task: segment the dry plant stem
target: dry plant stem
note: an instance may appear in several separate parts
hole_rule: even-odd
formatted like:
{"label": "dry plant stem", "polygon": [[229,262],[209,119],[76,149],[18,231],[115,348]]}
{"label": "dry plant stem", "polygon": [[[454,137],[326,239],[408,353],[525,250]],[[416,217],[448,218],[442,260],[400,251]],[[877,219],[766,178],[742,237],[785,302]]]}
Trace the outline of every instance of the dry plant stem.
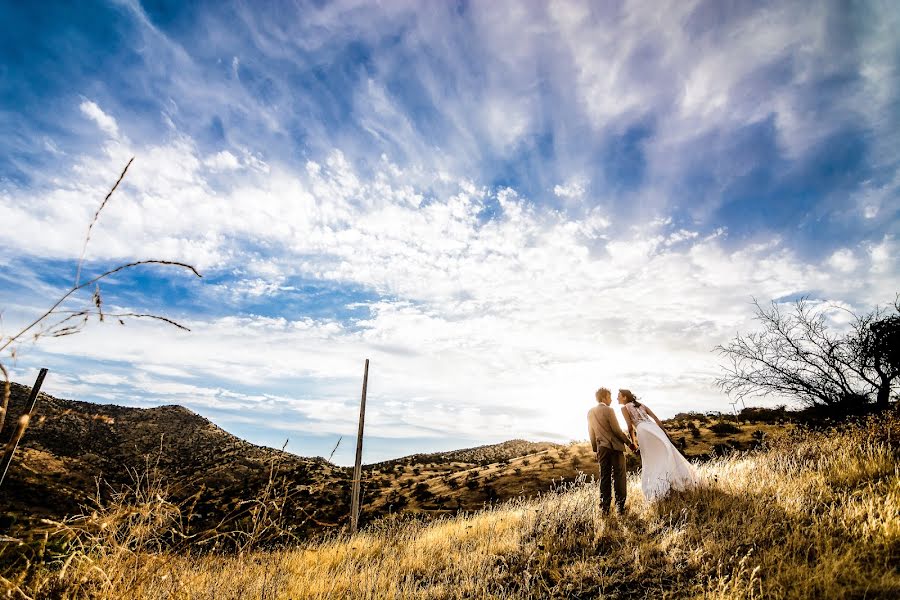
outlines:
{"label": "dry plant stem", "polygon": [[90,240],[92,229],[98,220],[101,213],[112,195],[118,187],[135,157],[132,157],[128,162],[122,171],[118,179],[107,194],[99,207],[96,211],[91,222],[88,227],[83,247],[77,268],[73,287],[78,287],[79,283],[80,275],[87,247]]}
{"label": "dry plant stem", "polygon": [[[176,261],[150,259],[132,262],[118,266],[103,273],[82,284],[71,288],[40,316],[13,336],[7,339],[0,347],[1,352],[17,341],[26,333],[38,325],[51,315],[55,313],[58,307],[76,292],[118,272],[141,265],[153,264],[175,266],[187,269],[198,277],[203,277],[194,267],[188,264]],[[178,325],[183,329],[188,328]]]}
{"label": "dry plant stem", "polygon": [[330,463],[332,459],[342,440],[342,436],[340,436],[335,446],[331,452],[329,456],[328,460]]}
{"label": "dry plant stem", "polygon": [[157,315],[140,313],[114,313],[86,310],[76,311],[56,311],[56,314],[69,314],[67,316],[48,328],[48,329],[55,338],[77,332],[78,327],[75,325],[66,327],[61,329],[56,329],[65,323],[79,317],[86,317],[94,315],[99,317],[116,318],[124,325],[123,319],[128,318],[142,318],[156,320],[164,322],[186,331],[191,331],[189,328],[171,319]]}
{"label": "dry plant stem", "polygon": [[[115,183],[105,197],[90,223],[76,273],[75,282],[72,287],[55,302],[50,308],[13,336],[7,338],[0,345],[0,353],[18,341],[28,332],[40,324],[52,314],[71,296],[82,289],[96,284],[100,281],[118,272],[142,265],[154,264],[179,267],[189,270],[198,277],[203,277],[193,266],[182,262],[157,259],[135,261],[120,265],[101,274],[83,283],[79,283],[84,257],[93,227],[98,220],[100,214],[123,179],[134,158],[133,156],[128,162]],[[170,320],[152,315],[130,315],[126,316],[157,318],[177,326],[183,329],[188,329]],[[104,314],[100,311],[99,290],[94,293],[93,302],[97,309],[97,314]]]}
{"label": "dry plant stem", "polygon": [[2,432],[5,420],[11,394],[11,383],[9,378],[9,374],[6,368],[0,362],[0,371],[2,371],[4,381],[3,385],[2,402],[0,405],[0,432]]}
{"label": "dry plant stem", "polygon": [[13,434],[5,446],[3,452],[4,458],[7,454],[11,454],[15,449],[18,443],[21,439],[30,422],[30,414],[23,414],[18,419],[16,428]]}

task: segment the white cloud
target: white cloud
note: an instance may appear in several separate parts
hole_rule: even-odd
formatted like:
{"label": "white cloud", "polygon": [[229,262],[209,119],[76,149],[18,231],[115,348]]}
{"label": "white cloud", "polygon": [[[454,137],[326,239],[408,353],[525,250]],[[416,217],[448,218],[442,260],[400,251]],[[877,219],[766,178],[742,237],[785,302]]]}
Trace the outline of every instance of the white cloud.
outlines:
{"label": "white cloud", "polygon": [[847,248],[841,248],[833,253],[828,260],[828,264],[837,270],[843,273],[849,273],[857,269],[859,263],[854,254],[853,251]]}
{"label": "white cloud", "polygon": [[896,169],[891,180],[881,185],[874,185],[872,181],[864,181],[860,190],[855,196],[854,201],[857,211],[861,213],[864,219],[871,220],[878,218],[885,220],[890,219],[894,216],[900,214],[900,169]]}
{"label": "white cloud", "polygon": [[671,245],[675,244],[698,237],[699,233],[695,231],[692,231],[681,229],[670,234],[667,238],[665,242],[666,245]]}
{"label": "white cloud", "polygon": [[60,156],[65,154],[50,137],[43,136],[43,145],[45,149],[49,152],[54,155]]}
{"label": "white cloud", "polygon": [[566,199],[581,199],[584,195],[585,190],[583,182],[577,180],[573,180],[564,185],[558,184],[554,186],[553,192],[558,197]]}
{"label": "white cloud", "polygon": [[523,137],[527,133],[531,130],[533,110],[527,103],[518,98],[506,96],[498,94],[485,100],[483,104],[483,112],[484,130],[489,134],[492,144],[499,152],[504,153],[512,150]]}
{"label": "white cloud", "polygon": [[103,131],[112,138],[119,138],[119,133],[118,126],[115,119],[103,111],[95,102],[88,100],[84,100],[79,107],[82,113],[90,119]]}
{"label": "white cloud", "polygon": [[890,279],[890,274],[897,275],[898,267],[900,267],[900,261],[897,260],[900,255],[900,246],[892,236],[886,235],[879,243],[870,245],[868,249],[871,261],[871,268],[873,272],[886,275]]}
{"label": "white cloud", "polygon": [[116,386],[130,383],[129,379],[125,377],[108,373],[90,373],[88,374],[80,374],[78,377],[79,380],[88,384],[106,386]]}
{"label": "white cloud", "polygon": [[214,171],[225,171],[236,170],[240,168],[241,164],[237,157],[227,150],[223,150],[213,155],[209,156],[203,160],[203,164]]}
{"label": "white cloud", "polygon": [[269,295],[281,291],[291,291],[292,288],[283,285],[284,281],[284,277],[278,277],[274,280],[269,280],[258,278],[252,280],[246,279],[241,280],[234,286],[232,291],[237,298],[243,295],[250,297],[259,297]]}

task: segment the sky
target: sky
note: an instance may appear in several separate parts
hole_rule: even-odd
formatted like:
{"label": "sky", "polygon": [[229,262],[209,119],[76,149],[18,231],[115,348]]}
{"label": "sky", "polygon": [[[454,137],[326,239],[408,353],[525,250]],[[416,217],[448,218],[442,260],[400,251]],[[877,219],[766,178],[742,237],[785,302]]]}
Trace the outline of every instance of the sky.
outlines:
{"label": "sky", "polygon": [[[814,303],[863,311],[893,302],[900,279],[900,13],[896,2],[536,1],[128,2],[0,2],[0,308],[6,337],[40,314],[72,285],[92,216],[130,158],[135,160],[98,219],[84,256],[81,282],[121,263],[145,259],[182,261],[197,267],[202,279],[178,267],[144,266],[119,273],[100,284],[105,310],[163,315],[191,331],[146,319],[92,321],[77,335],[29,340],[1,358],[15,380],[30,384],[39,366],[51,368],[43,390],[60,397],[132,406],[184,405],[240,437],[304,455],[328,456],[340,439],[334,462],[352,464],[364,359],[370,359],[364,462],[519,438],[563,442],[587,438],[585,415],[599,386],[631,389],[662,417],[685,411],[731,411],[731,400],[714,385],[723,363],[713,348],[754,327],[752,301],[788,303],[807,295]],[[63,307],[90,305],[91,288]]]}

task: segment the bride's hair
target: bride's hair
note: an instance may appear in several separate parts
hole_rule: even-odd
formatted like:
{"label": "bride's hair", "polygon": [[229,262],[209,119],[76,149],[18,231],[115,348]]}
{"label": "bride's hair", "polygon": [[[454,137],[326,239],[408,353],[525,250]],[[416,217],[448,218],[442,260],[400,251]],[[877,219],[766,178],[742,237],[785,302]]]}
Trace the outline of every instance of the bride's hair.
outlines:
{"label": "bride's hair", "polygon": [[638,399],[633,392],[627,389],[619,389],[619,393],[626,397],[627,402],[631,402],[638,406],[642,406]]}

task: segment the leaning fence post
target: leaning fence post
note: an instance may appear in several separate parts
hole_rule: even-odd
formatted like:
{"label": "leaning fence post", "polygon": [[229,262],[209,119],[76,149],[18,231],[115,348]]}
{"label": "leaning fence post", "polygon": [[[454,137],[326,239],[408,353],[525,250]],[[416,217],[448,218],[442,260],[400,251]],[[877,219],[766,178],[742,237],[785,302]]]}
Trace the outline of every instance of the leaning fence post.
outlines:
{"label": "leaning fence post", "polygon": [[361,475],[361,464],[364,426],[368,371],[369,367],[369,359],[365,359],[365,365],[360,410],[355,462],[352,484],[351,515],[351,534],[356,534],[358,527]]}
{"label": "leaning fence post", "polygon": [[0,486],[2,486],[7,471],[18,444],[29,424],[31,415],[35,406],[38,395],[44,379],[48,371],[48,368],[41,368],[34,384],[27,402],[25,410],[19,418],[17,426],[5,448],[0,463]]}

